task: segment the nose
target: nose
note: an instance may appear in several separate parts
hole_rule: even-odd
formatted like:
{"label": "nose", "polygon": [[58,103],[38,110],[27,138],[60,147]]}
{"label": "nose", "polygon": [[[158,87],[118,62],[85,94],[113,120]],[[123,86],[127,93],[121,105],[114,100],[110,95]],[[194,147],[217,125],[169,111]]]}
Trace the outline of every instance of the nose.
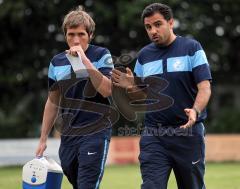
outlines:
{"label": "nose", "polygon": [[79,45],[80,44],[80,40],[78,36],[76,35],[74,35],[73,40],[74,45]]}
{"label": "nose", "polygon": [[152,27],[150,31],[150,34],[153,35],[157,33],[157,31],[155,27]]}

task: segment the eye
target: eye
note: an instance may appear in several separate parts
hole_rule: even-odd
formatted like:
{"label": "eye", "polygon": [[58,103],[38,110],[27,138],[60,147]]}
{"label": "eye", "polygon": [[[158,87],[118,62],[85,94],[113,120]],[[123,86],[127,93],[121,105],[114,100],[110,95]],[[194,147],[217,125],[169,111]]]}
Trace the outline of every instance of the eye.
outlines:
{"label": "eye", "polygon": [[68,33],[69,38],[70,37],[73,37],[74,35],[74,33]]}
{"label": "eye", "polygon": [[159,28],[161,25],[161,24],[162,23],[158,22],[154,24],[154,26]]}
{"label": "eye", "polygon": [[151,28],[151,26],[149,25],[145,25],[146,30],[150,30]]}
{"label": "eye", "polygon": [[86,33],[85,32],[81,32],[77,34],[79,35],[77,36],[81,37],[86,36]]}

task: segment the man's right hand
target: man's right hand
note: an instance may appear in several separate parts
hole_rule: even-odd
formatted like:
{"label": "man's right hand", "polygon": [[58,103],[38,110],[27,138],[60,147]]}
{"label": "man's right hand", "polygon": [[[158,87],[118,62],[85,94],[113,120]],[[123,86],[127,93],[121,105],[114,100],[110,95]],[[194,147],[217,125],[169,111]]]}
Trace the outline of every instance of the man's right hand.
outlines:
{"label": "man's right hand", "polygon": [[132,72],[129,68],[126,68],[126,73],[122,72],[116,68],[112,70],[112,80],[114,85],[118,87],[124,88],[126,89],[132,87],[134,84],[134,76]]}
{"label": "man's right hand", "polygon": [[46,141],[42,142],[44,141],[40,141],[38,145],[37,149],[35,153],[36,157],[42,157],[44,152],[46,149],[47,148]]}

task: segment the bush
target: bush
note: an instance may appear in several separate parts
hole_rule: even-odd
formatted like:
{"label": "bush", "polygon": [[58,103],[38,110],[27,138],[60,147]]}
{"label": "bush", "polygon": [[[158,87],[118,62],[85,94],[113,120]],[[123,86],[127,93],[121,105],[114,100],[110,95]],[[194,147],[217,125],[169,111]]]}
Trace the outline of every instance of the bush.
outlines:
{"label": "bush", "polygon": [[207,125],[206,129],[207,128],[208,133],[240,133],[240,124],[239,126],[240,120],[240,109],[235,109],[225,108],[214,114],[212,114],[212,120],[205,125]]}

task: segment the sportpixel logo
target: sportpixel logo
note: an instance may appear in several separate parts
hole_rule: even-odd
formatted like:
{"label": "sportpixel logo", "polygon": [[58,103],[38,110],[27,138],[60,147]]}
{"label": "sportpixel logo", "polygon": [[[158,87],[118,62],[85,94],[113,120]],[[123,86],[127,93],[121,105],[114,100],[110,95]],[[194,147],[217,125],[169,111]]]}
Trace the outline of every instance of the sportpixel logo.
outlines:
{"label": "sportpixel logo", "polygon": [[[95,98],[98,94],[96,90],[93,86],[89,78],[77,78],[74,72],[63,76],[63,79],[55,83],[48,91],[59,90],[60,92],[60,104],[58,105],[60,110],[57,118],[55,127],[62,135],[69,136],[82,136],[92,134],[113,126],[118,121],[120,114],[130,121],[137,120],[137,112],[150,112],[163,110],[173,105],[174,100],[170,97],[161,93],[161,91],[168,87],[168,83],[166,80],[156,77],[151,76],[144,78],[136,77],[134,78],[136,86],[140,88],[136,93],[141,92],[145,93],[146,98],[142,99],[132,100],[128,97],[128,90],[112,85],[112,104],[105,104],[96,101],[92,101],[91,98]],[[76,127],[73,126],[73,121],[79,111],[93,113],[100,115],[99,119],[90,123]],[[67,95],[70,89],[80,84],[84,89],[81,94],[82,98],[69,98]],[[115,65],[127,65],[133,58],[130,56],[125,55],[119,58],[114,57]],[[106,59],[106,64],[109,64],[109,59]],[[99,80],[99,87],[103,83]],[[89,72],[94,72],[94,70],[86,70]],[[122,59],[123,64],[120,64]]]}

